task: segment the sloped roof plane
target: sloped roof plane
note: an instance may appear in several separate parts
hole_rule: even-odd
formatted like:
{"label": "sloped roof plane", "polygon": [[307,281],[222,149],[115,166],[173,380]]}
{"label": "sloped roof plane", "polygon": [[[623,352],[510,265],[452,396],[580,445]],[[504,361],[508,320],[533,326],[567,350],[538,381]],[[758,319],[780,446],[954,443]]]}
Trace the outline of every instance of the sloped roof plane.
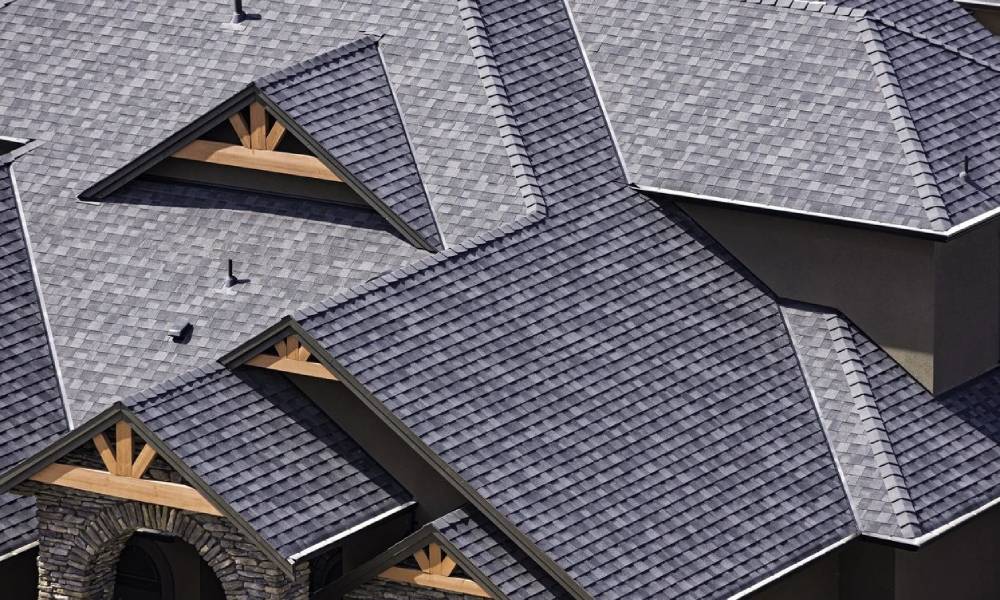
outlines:
{"label": "sloped roof plane", "polygon": [[[69,425],[41,300],[38,289],[13,175],[10,155],[0,156],[0,310],[0,384],[3,390],[0,400],[0,470],[4,471],[30,456],[68,430]],[[35,540],[35,511],[33,499],[3,493],[0,497],[0,555],[19,549]]]}
{"label": "sloped roof plane", "polygon": [[887,2],[781,3],[768,0],[662,3],[647,1],[570,0],[574,18],[630,180],[643,191],[877,226],[935,237],[951,235],[990,215],[1000,204],[1000,116],[992,108],[1000,99],[1000,44],[955,2]]}
{"label": "sloped roof plane", "polygon": [[38,452],[3,475],[4,490],[28,478],[77,447],[88,444],[91,437],[123,419],[197,490],[204,498],[232,519],[283,563],[284,567],[336,537],[412,506],[411,496],[284,376],[258,369],[244,369],[234,372],[217,365],[213,368],[196,370],[111,407],[62,438],[49,439]]}
{"label": "sloped roof plane", "polygon": [[[109,176],[89,188],[81,196],[85,198],[100,198],[124,184],[164,157],[199,158],[201,151],[188,151],[192,144],[222,144],[195,139],[220,121],[234,118],[233,112],[258,99],[273,113],[279,126],[271,131],[278,140],[286,127],[335,175],[334,180],[344,181],[415,244],[430,251],[443,249],[443,241],[425,188],[379,51],[377,37],[365,37],[259,79],[246,89]],[[262,142],[264,122],[251,133],[236,114],[234,126],[242,139],[261,133]],[[275,151],[262,145],[247,151],[269,154]],[[251,118],[261,108],[251,104]],[[305,176],[320,177],[317,172]]]}

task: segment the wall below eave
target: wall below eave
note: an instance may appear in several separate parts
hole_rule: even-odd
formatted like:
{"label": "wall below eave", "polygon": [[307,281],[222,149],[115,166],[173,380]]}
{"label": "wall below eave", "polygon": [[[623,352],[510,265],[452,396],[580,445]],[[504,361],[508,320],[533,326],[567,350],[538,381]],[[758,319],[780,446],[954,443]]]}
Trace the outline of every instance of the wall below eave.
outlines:
{"label": "wall below eave", "polygon": [[988,224],[956,237],[946,243],[865,228],[766,214],[717,205],[679,202],[685,210],[779,296],[836,308],[847,315],[926,387],[938,393],[996,366],[1000,355],[1000,238],[996,225]]}
{"label": "wall below eave", "polygon": [[995,34],[1000,35],[1000,8],[974,7],[966,7],[975,17],[978,21]]}

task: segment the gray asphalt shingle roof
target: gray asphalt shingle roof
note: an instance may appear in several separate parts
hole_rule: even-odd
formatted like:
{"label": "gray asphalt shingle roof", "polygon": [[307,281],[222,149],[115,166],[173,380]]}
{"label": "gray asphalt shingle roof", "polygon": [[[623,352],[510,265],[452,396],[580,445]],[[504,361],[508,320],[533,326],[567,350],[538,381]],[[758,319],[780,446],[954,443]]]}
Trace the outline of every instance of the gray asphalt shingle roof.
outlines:
{"label": "gray asphalt shingle roof", "polygon": [[998,497],[1000,488],[1000,369],[996,369],[970,382],[934,397],[845,317],[828,308],[793,306],[784,308],[802,363],[818,403],[820,414],[837,456],[863,533],[913,539],[925,535]]}
{"label": "gray asphalt shingle roof", "polygon": [[463,507],[435,520],[432,525],[446,538],[484,575],[502,592],[511,599],[552,600],[571,598],[550,576],[541,569],[499,529],[471,507]]}
{"label": "gray asphalt shingle roof", "polygon": [[124,402],[181,460],[241,515],[273,548],[286,558],[412,500],[409,494],[311,401],[281,374],[251,367],[233,372],[218,366],[197,371]]}
{"label": "gray asphalt shingle roof", "polygon": [[[33,273],[7,157],[0,157],[0,390],[0,470],[6,470],[39,451],[69,429],[66,417]],[[35,540],[35,511],[33,498],[4,494],[0,496],[0,555],[22,547]]]}
{"label": "gray asphalt shingle roof", "polygon": [[469,23],[485,35],[498,77],[546,206],[545,214],[471,248],[427,259],[422,268],[407,268],[297,315],[305,329],[453,469],[594,597],[693,597],[731,594],[855,532],[851,511],[775,301],[749,280],[733,260],[672,205],[661,205],[628,190],[566,15],[559,1],[479,3],[481,14]]}
{"label": "gray asphalt shingle roof", "polygon": [[[113,400],[213,359],[279,315],[422,255],[386,229],[342,208],[299,206],[257,195],[216,191],[211,194],[139,182],[97,205],[77,201],[77,194],[139,157],[263,75],[336,48],[368,31],[380,34],[386,72],[409,136],[411,153],[445,238],[454,242],[497,227],[523,213],[524,205],[476,70],[458,9],[451,0],[420,0],[403,13],[393,4],[352,1],[272,1],[248,9],[264,16],[239,32],[227,27],[230,5],[192,0],[138,6],[111,1],[22,1],[3,4],[0,27],[0,82],[6,92],[0,100],[0,134],[40,139],[43,145],[18,162],[22,196],[59,355],[67,372],[67,391],[76,412],[88,415]],[[229,248],[236,248],[237,274],[252,279],[235,297],[218,291]],[[196,328],[191,344],[181,347],[165,340],[164,328],[178,319],[192,320]],[[281,217],[260,208],[273,203],[280,206]]]}
{"label": "gray asphalt shingle roof", "polygon": [[435,249],[442,249],[443,243],[410,146],[406,131],[381,59],[376,38],[367,36],[336,49],[266,76],[254,82],[262,92],[288,115],[381,201]]}
{"label": "gray asphalt shingle roof", "polygon": [[[1000,44],[959,6],[949,1],[907,3],[929,5],[920,10],[905,10],[891,2],[781,3],[765,0],[693,0],[681,2],[570,0],[573,12],[631,180],[640,186],[889,225],[943,232],[998,206],[1000,176],[1000,115],[988,108],[998,102]],[[965,155],[975,167],[972,186],[957,178]]]}

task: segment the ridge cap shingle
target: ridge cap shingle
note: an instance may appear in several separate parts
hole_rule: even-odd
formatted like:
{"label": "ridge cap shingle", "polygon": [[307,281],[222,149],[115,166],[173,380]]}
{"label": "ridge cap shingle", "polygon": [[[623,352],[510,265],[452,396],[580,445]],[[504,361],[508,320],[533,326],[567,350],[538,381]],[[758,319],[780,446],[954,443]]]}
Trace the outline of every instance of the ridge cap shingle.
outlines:
{"label": "ridge cap shingle", "polygon": [[918,537],[922,531],[913,502],[869,382],[865,368],[848,321],[838,311],[826,316],[826,321],[836,355],[845,375],[857,412],[861,419],[866,436],[873,451],[876,465],[890,498],[890,504],[896,516],[901,532],[910,537]]}
{"label": "ridge cap shingle", "polygon": [[919,131],[912,118],[891,60],[886,51],[879,28],[872,22],[879,19],[863,18],[858,20],[860,31],[860,38],[875,74],[876,82],[889,110],[890,119],[899,139],[905,163],[913,174],[914,186],[921,201],[927,218],[932,227],[944,231],[955,225],[945,205],[937,177],[930,165]]}

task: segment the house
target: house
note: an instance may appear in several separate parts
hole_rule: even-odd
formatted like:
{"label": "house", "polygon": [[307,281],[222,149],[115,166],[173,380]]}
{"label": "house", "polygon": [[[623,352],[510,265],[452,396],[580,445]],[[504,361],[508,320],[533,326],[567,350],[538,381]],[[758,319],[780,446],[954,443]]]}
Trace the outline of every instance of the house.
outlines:
{"label": "house", "polygon": [[994,563],[1000,556],[1000,231],[1000,39],[989,32],[988,10],[943,0],[834,0],[824,3],[771,0],[423,0],[402,4],[274,0],[153,3],[12,1],[0,6],[4,93],[0,115],[0,239],[3,243],[0,510],[0,580],[12,598],[518,599],[595,598],[983,598],[1000,592]]}

